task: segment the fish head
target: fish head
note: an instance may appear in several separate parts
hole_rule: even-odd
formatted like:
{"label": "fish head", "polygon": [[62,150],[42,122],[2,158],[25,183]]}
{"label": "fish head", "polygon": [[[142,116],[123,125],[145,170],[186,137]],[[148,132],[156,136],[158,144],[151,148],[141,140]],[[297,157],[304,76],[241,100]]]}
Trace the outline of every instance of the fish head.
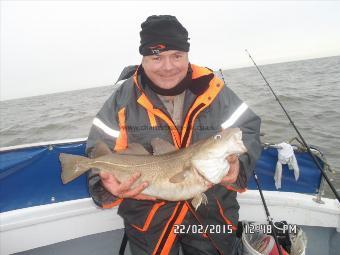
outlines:
{"label": "fish head", "polygon": [[191,162],[195,169],[206,179],[210,182],[215,184],[220,183],[221,179],[228,173],[229,169],[229,164],[226,158],[230,155],[234,154],[239,155],[246,152],[247,150],[243,143],[242,138],[242,133],[241,129],[237,128],[230,128],[224,130],[209,138],[203,141],[198,143],[194,150]]}

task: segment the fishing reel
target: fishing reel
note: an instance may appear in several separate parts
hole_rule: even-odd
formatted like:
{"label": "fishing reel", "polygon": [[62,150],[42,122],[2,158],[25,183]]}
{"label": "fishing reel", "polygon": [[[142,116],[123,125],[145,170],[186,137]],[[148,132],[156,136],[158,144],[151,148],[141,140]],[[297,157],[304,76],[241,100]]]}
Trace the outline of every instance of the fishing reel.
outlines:
{"label": "fishing reel", "polygon": [[[274,230],[276,233],[277,238],[279,243],[289,254],[291,253],[291,249],[292,243],[290,238],[290,234],[294,233],[291,231],[295,228],[293,227],[297,228],[297,226],[291,227],[293,225],[289,225],[286,221],[282,221],[280,222],[273,222],[274,227],[275,229]],[[274,235],[274,232],[269,235]]]}

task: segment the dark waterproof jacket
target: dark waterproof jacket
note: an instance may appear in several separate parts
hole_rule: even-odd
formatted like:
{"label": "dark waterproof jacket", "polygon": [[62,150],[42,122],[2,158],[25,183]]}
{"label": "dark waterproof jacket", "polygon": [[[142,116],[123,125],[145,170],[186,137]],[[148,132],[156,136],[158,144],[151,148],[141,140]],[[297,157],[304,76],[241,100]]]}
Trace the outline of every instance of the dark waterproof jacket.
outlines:
{"label": "dark waterproof jacket", "polygon": [[[192,74],[192,85],[198,89],[192,90],[186,89],[183,110],[182,130],[177,128],[166,109],[159,98],[147,84],[142,84],[141,69],[136,66],[132,66],[125,69],[116,85],[116,89],[103,106],[95,118],[89,134],[86,151],[90,152],[95,143],[99,139],[105,142],[114,151],[124,150],[129,143],[140,143],[152,154],[151,139],[157,137],[167,140],[178,148],[186,147],[200,140],[214,135],[222,129],[232,127],[240,127],[243,133],[243,141],[248,150],[246,154],[240,156],[240,173],[236,182],[241,191],[246,190],[248,178],[255,166],[255,162],[261,153],[261,146],[259,138],[260,130],[260,118],[229,88],[210,69],[204,68],[191,64]],[[94,172],[89,175],[89,191],[95,203],[104,208],[110,208],[119,204],[118,212],[124,219],[125,224],[142,232],[146,232],[151,228],[161,222],[167,222],[163,231],[163,240],[159,239],[157,247],[164,243],[171,247],[175,237],[170,228],[175,224],[180,224],[190,209],[187,203],[182,202],[150,201],[143,201],[131,199],[117,199],[102,187],[99,176]],[[238,212],[239,206],[236,199],[235,186],[225,187],[221,185],[215,185],[206,192],[208,199],[208,205],[200,206],[197,212],[204,224],[227,224],[236,230],[238,219]],[[218,240],[220,236],[214,237]]]}

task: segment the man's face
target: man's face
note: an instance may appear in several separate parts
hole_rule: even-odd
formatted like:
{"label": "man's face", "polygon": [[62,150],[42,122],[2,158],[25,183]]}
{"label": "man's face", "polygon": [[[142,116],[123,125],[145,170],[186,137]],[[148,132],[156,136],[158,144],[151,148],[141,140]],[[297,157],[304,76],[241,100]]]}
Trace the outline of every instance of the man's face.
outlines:
{"label": "man's face", "polygon": [[143,56],[142,63],[145,72],[148,77],[153,83],[161,88],[166,89],[170,89],[176,86],[179,82],[183,80],[187,73],[188,69],[189,60],[188,59],[188,54],[189,53],[175,50],[170,50],[168,51],[164,51],[157,55]]}

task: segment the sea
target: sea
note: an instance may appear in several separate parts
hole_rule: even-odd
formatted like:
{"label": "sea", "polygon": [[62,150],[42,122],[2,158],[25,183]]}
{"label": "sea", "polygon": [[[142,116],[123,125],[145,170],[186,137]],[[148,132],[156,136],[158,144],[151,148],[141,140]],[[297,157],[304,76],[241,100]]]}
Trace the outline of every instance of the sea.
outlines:
{"label": "sea", "polygon": [[[307,142],[322,151],[328,162],[335,173],[327,173],[340,193],[340,56],[329,57],[263,65],[259,66],[267,80],[298,129]],[[87,137],[93,119],[105,101],[114,90],[114,80],[112,85],[52,94],[9,100],[0,102],[0,147],[55,140]],[[250,66],[242,68],[223,70],[223,76],[226,84],[262,118],[261,136],[262,142],[279,143],[285,141],[287,142],[298,136],[280,106],[255,67]],[[333,197],[328,187],[326,187],[326,196]]]}

